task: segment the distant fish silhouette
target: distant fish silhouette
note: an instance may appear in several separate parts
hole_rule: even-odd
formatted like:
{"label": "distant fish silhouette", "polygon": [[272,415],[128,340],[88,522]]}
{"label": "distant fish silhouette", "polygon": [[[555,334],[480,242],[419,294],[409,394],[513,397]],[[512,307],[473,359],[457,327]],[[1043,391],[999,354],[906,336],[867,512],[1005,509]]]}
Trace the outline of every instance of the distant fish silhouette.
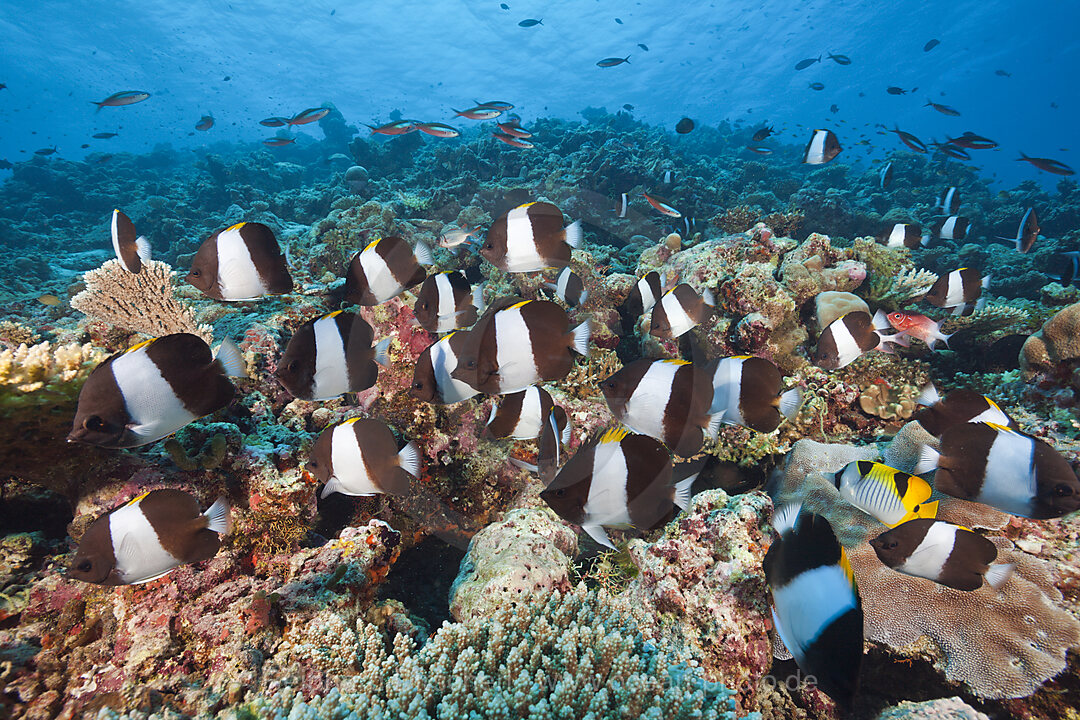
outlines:
{"label": "distant fish silhouette", "polygon": [[150,97],[150,93],[142,91],[122,91],[111,95],[99,102],[91,102],[97,106],[98,112],[103,107],[116,107],[129,105],[144,101]]}

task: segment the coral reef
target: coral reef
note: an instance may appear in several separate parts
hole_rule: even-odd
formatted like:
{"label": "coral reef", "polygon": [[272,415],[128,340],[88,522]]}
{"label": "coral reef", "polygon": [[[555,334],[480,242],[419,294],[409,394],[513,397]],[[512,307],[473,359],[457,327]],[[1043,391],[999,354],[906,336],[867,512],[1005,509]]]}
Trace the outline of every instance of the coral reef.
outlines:
{"label": "coral reef", "polygon": [[629,559],[639,571],[619,597],[641,612],[643,633],[652,641],[686,655],[708,680],[740,689],[736,699],[739,710],[756,708],[755,692],[771,665],[771,646],[766,632],[768,613],[768,592],[761,564],[771,532],[766,520],[771,502],[764,493],[756,492],[730,497],[722,490],[711,490],[697,494],[686,511],[675,520],[654,543],[633,539],[628,546]]}
{"label": "coral reef", "polygon": [[523,605],[554,590],[566,592],[571,588],[569,573],[570,561],[577,553],[578,546],[576,533],[559,520],[550,509],[515,509],[473,536],[450,595],[450,612],[458,622],[493,616],[497,610]]}

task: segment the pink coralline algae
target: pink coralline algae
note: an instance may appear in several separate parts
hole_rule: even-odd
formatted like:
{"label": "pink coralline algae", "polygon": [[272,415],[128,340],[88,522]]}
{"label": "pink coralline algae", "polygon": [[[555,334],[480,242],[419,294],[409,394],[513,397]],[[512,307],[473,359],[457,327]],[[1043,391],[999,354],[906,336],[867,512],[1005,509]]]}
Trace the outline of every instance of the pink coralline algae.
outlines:
{"label": "pink coralline algae", "polygon": [[768,590],[761,565],[772,532],[765,518],[770,514],[771,502],[765,494],[757,491],[729,498],[721,489],[696,494],[687,511],[677,517],[654,543],[633,539],[628,548],[632,562],[640,571],[621,596],[642,611],[644,635],[680,649],[700,666],[706,679],[739,690],[736,698],[739,709],[753,709],[761,678],[767,674],[772,662],[771,644],[767,632],[769,627]]}
{"label": "pink coralline algae", "polygon": [[[282,635],[293,627],[304,627],[318,612],[341,611],[374,600],[374,588],[381,582],[400,552],[400,534],[378,520],[364,526],[344,528],[339,538],[319,547],[270,558],[259,575],[244,574],[241,557],[227,548],[208,562],[179,568],[167,576],[144,585],[116,588],[85,585],[52,574],[33,588],[31,606],[24,612],[19,637],[40,639],[41,651],[28,663],[15,662],[8,672],[9,687],[16,688],[22,710],[33,716],[36,708],[64,717],[77,717],[109,701],[109,694],[176,694],[183,712],[192,715],[210,712],[222,693],[238,682],[249,688],[268,687],[282,672],[274,663],[266,663]],[[20,640],[0,633],[0,648]],[[314,672],[302,662],[291,671]]]}

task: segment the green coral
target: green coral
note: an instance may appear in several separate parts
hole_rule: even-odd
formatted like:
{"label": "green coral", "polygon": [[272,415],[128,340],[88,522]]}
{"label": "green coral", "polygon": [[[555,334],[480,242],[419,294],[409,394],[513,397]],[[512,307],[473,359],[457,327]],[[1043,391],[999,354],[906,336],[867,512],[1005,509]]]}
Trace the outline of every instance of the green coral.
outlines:
{"label": "green coral", "polygon": [[227,448],[227,439],[224,434],[216,433],[210,439],[209,443],[198,453],[190,456],[182,444],[174,436],[165,441],[164,446],[174,463],[183,470],[215,469],[219,467],[224,459]]}

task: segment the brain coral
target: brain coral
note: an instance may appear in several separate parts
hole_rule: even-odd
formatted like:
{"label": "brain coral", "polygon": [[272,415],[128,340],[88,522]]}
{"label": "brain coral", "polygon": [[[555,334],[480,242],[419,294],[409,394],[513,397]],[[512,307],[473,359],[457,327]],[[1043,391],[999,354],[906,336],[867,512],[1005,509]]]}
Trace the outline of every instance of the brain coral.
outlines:
{"label": "brain coral", "polygon": [[[1017,548],[1003,535],[988,535],[998,548],[998,561],[1017,565],[1014,574],[998,593],[987,586],[973,592],[957,591],[930,581],[896,572],[881,563],[867,541],[886,529],[884,525],[841,500],[830,476],[852,460],[878,460],[878,452],[873,446],[861,448],[802,440],[796,443],[787,459],[776,503],[800,500],[807,507],[828,518],[846,550],[861,593],[865,617],[865,637],[900,652],[918,654],[915,644],[925,636],[939,651],[931,655],[947,680],[966,683],[975,695],[987,698],[1023,697],[1036,691],[1041,684],[1066,668],[1066,651],[1080,643],[1080,622],[1060,607],[1062,594],[1055,588],[1048,563]],[[942,496],[937,517],[960,525],[984,527],[993,523],[979,522],[984,510],[980,505]],[[1002,515],[993,510],[994,520]]]}

